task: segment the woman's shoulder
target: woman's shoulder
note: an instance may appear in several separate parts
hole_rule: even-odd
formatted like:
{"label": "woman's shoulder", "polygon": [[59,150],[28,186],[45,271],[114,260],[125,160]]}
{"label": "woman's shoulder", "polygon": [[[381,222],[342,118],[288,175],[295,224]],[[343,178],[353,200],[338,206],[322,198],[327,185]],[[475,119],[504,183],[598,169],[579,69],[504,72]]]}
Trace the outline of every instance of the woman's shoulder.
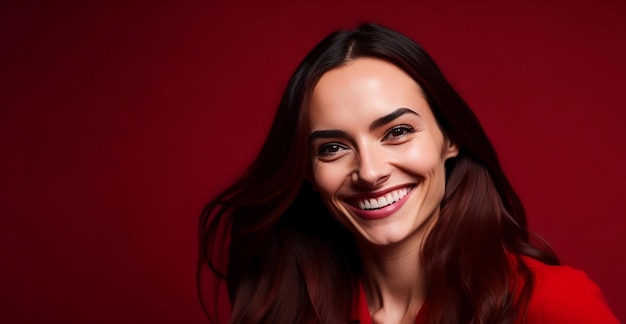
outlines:
{"label": "woman's shoulder", "polygon": [[584,272],[567,266],[552,266],[528,257],[522,258],[534,275],[535,281],[533,292],[526,317],[526,323],[619,323],[609,308],[598,286],[588,278]]}

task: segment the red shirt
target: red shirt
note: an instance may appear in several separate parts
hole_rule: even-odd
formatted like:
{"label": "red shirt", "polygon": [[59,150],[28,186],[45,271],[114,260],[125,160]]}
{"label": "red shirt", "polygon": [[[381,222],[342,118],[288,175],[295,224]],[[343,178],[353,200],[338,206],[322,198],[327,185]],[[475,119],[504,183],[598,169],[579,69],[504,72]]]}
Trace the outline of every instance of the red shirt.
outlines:
{"label": "red shirt", "polygon": [[[588,278],[585,273],[567,266],[550,266],[528,257],[523,257],[524,261],[533,273],[535,278],[535,283],[524,323],[566,323],[570,324],[581,323],[610,324],[619,322],[608,307],[604,298],[597,285]],[[361,284],[359,291],[358,302],[353,309],[352,314],[353,323],[368,324],[372,323],[367,304],[365,293]],[[418,324],[426,322],[427,300],[418,313],[415,323]]]}

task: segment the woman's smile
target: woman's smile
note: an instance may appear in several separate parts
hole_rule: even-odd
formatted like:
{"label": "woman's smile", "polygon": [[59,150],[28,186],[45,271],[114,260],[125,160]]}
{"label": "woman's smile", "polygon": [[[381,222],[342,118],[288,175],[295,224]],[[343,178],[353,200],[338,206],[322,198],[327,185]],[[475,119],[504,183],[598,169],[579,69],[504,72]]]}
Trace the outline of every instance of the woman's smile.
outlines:
{"label": "woman's smile", "polygon": [[415,185],[404,185],[372,193],[356,195],[345,199],[350,210],[357,216],[366,219],[379,219],[391,216],[402,207]]}
{"label": "woman's smile", "polygon": [[373,198],[362,198],[356,200],[358,205],[360,209],[367,210],[371,210],[383,208],[392,204],[404,198],[410,191],[412,187],[403,187],[405,188],[395,189],[381,195],[375,194]]}

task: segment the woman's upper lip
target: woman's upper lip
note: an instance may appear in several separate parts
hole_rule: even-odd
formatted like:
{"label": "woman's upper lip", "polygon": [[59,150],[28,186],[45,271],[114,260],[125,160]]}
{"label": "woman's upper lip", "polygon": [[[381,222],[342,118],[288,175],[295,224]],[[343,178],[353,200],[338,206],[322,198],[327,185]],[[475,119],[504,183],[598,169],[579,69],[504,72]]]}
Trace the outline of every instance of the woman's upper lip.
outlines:
{"label": "woman's upper lip", "polygon": [[415,184],[401,184],[403,185],[399,185],[392,187],[386,188],[381,190],[369,192],[367,192],[351,195],[344,197],[347,199],[353,200],[354,199],[366,199],[377,198],[383,196],[392,191],[402,188],[407,188],[405,187],[411,188],[417,185]]}

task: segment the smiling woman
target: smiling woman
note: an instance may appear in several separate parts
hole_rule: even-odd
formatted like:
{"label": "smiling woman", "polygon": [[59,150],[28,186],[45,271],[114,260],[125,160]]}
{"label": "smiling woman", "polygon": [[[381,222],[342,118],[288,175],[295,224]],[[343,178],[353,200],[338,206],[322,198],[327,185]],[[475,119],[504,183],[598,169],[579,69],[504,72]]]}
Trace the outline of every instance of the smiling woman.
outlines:
{"label": "smiling woman", "polygon": [[352,31],[339,31],[328,36],[307,55],[290,80],[263,148],[244,176],[207,205],[201,217],[199,274],[205,264],[227,284],[232,310],[231,323],[513,323],[518,322],[617,323],[597,287],[582,272],[560,265],[550,248],[532,246],[523,207],[501,168],[492,145],[470,108],[448,83],[430,57],[415,43],[399,33],[370,23]]}

